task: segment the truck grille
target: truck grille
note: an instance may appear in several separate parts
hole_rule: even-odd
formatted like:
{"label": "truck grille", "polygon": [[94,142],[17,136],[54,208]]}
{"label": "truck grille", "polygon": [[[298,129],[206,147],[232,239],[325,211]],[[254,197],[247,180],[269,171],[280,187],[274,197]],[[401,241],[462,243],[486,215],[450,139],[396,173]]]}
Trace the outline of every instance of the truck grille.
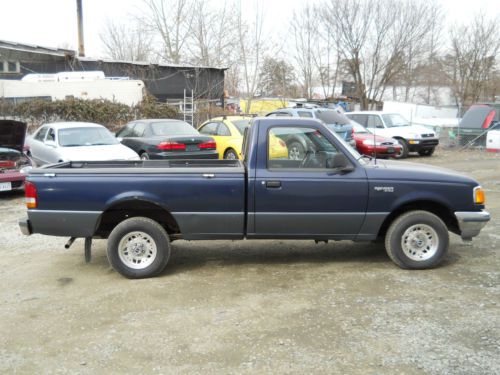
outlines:
{"label": "truck grille", "polygon": [[432,133],[427,133],[425,134],[421,134],[422,138],[428,138],[436,136]]}

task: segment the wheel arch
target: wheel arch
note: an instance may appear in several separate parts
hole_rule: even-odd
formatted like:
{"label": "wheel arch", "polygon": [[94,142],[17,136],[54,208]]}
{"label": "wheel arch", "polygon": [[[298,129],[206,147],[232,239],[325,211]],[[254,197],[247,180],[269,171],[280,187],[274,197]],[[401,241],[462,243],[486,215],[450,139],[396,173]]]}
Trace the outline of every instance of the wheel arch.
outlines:
{"label": "wheel arch", "polygon": [[421,199],[402,203],[394,209],[391,212],[384,220],[378,232],[377,238],[384,237],[391,223],[398,217],[407,212],[415,210],[421,210],[431,212],[440,218],[445,224],[449,231],[456,234],[460,233],[458,222],[452,209],[444,203],[430,199]]}
{"label": "wheel arch", "polygon": [[225,149],[223,153],[223,157],[225,157],[227,153],[227,152],[232,151],[234,152],[238,159],[239,159],[239,154],[235,148],[231,145],[228,145]]}
{"label": "wheel arch", "polygon": [[100,237],[107,238],[111,232],[118,224],[127,219],[133,217],[147,217],[159,223],[167,232],[172,240],[180,238],[181,234],[180,228],[176,220],[169,210],[154,201],[142,198],[136,199],[132,198],[129,198],[116,201],[109,205],[101,215],[97,224],[95,234]]}

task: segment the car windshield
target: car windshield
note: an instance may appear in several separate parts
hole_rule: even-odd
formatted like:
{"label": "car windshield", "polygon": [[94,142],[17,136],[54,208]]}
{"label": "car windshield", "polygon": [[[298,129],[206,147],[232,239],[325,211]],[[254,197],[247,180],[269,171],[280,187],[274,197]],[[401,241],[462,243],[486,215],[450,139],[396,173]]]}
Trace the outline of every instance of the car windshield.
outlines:
{"label": "car windshield", "polygon": [[199,135],[198,131],[191,126],[187,123],[182,121],[169,121],[167,122],[157,122],[151,123],[151,129],[153,134],[157,136],[165,136],[186,135],[191,136],[195,135]]}
{"label": "car windshield", "polygon": [[384,114],[382,116],[387,127],[395,127],[410,126],[409,122],[403,117],[401,115],[397,114]]}
{"label": "car windshield", "polygon": [[77,128],[70,128],[60,129],[58,132],[58,141],[60,146],[63,147],[90,146],[101,145],[112,145],[120,143],[105,127],[79,127]]}
{"label": "car windshield", "polygon": [[317,110],[316,113],[316,117],[321,120],[326,124],[335,124],[344,125],[349,124],[350,120],[344,115],[343,114],[331,109],[329,110]]}
{"label": "car windshield", "polygon": [[244,119],[242,120],[236,120],[231,122],[235,125],[235,126],[240,134],[243,135],[244,133],[245,128],[246,128],[249,126],[250,122],[250,120]]}

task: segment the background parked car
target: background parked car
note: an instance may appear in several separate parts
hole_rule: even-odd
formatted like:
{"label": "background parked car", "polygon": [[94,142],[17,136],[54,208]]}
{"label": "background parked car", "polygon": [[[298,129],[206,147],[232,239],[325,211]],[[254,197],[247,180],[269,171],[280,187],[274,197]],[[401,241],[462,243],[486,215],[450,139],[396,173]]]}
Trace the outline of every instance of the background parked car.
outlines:
{"label": "background parked car", "polygon": [[[244,132],[245,128],[249,127],[251,123],[251,117],[245,116],[224,116],[211,119],[202,124],[199,128],[201,134],[212,136],[216,140],[218,154],[220,159],[237,159],[241,158],[241,152]],[[272,158],[288,158],[288,150],[286,145],[283,141],[278,139],[274,136],[270,136],[270,152]]]}
{"label": "background parked car", "polygon": [[32,166],[31,159],[23,152],[27,125],[23,122],[11,120],[0,120],[0,191],[9,191],[15,189],[23,188],[25,178]]}
{"label": "background parked car", "polygon": [[459,124],[460,145],[465,145],[471,143],[478,146],[485,146],[486,134],[489,130],[500,129],[500,106],[497,105],[497,110],[495,110],[495,106],[490,104],[475,104],[470,107],[464,115]]}
{"label": "background parked car", "polygon": [[284,108],[269,113],[265,116],[274,116],[272,117],[286,116],[312,118],[318,119],[328,125],[347,142],[354,146],[354,143],[352,137],[352,126],[349,120],[340,109],[336,108],[333,109],[329,108],[305,108],[302,107],[298,108]]}
{"label": "background parked car", "polygon": [[131,122],[124,126],[116,135],[122,144],[126,145],[139,154],[141,159],[145,160],[152,159],[218,159],[218,154],[216,148],[216,142],[212,137],[201,135],[197,130],[187,123],[183,121],[171,119],[145,119]]}
{"label": "background parked car", "polygon": [[411,125],[404,117],[399,114],[380,111],[364,111],[362,112],[354,112],[346,113],[346,116],[360,124],[370,131],[382,136],[395,139],[402,145],[402,150],[398,157],[403,158],[407,157],[409,152],[417,152],[422,156],[431,156],[439,142],[439,140],[434,131],[426,127],[418,125]]}
{"label": "background parked car", "polygon": [[29,154],[38,165],[70,161],[126,160],[138,160],[139,156],[129,148],[124,146],[103,126],[95,123],[79,122],[60,122],[58,123],[51,123],[42,125],[33,135],[28,141],[29,149]]}
{"label": "background parked car", "polygon": [[353,130],[353,136],[358,152],[370,156],[375,156],[383,158],[386,157],[394,157],[400,154],[402,150],[402,146],[395,139],[372,134],[362,126],[353,121],[352,120]]}

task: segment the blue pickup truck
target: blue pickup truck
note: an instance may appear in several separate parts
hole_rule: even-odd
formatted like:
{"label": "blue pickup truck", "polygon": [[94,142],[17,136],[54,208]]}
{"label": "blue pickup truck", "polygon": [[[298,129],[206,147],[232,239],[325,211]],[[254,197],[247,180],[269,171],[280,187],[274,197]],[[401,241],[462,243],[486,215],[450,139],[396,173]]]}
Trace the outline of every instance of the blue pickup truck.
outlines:
{"label": "blue pickup truck", "polygon": [[[484,192],[475,180],[449,170],[398,161],[381,161],[362,156],[320,122],[311,118],[254,118],[244,137],[243,160],[176,160],[154,161],[76,162],[55,164],[32,170],[25,187],[28,217],[19,222],[22,233],[71,237],[67,247],[76,238],[85,238],[85,252],[89,260],[92,238],[107,238],[107,256],[112,267],[122,275],[131,278],[143,278],[159,274],[168,262],[172,242],[178,239],[193,240],[228,239],[287,239],[383,241],[389,256],[396,265],[408,269],[424,269],[439,265],[449,247],[449,231],[469,240],[477,235],[491,217],[484,209]],[[288,158],[283,150],[277,152],[275,147],[285,147],[289,139],[301,139],[308,149],[302,159]]]}

